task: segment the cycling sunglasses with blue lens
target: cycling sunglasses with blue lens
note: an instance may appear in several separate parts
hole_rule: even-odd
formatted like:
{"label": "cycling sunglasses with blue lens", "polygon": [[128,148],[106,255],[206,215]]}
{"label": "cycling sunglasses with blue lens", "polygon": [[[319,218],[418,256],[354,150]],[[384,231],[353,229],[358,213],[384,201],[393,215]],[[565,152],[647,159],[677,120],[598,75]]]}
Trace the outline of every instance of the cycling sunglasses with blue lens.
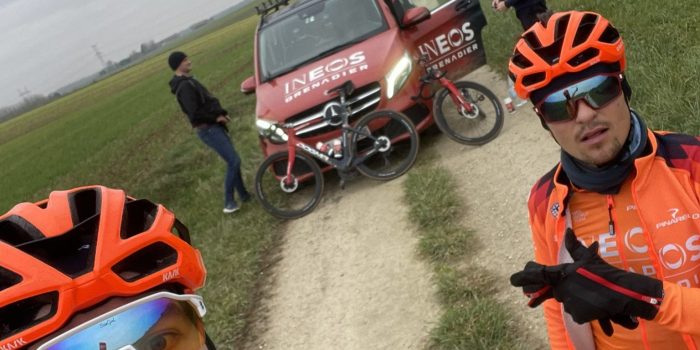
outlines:
{"label": "cycling sunglasses with blue lens", "polygon": [[41,345],[37,350],[197,350],[206,350],[206,336],[202,319],[207,312],[202,297],[195,295],[181,295],[168,292],[159,292],[129,303],[69,330]]}
{"label": "cycling sunglasses with blue lens", "polygon": [[592,108],[597,110],[604,107],[617,98],[622,92],[622,75],[618,73],[597,75],[578,82],[548,95],[540,102],[535,105],[535,111],[546,123],[553,123],[573,120],[576,118],[578,109],[578,101],[582,100]]}

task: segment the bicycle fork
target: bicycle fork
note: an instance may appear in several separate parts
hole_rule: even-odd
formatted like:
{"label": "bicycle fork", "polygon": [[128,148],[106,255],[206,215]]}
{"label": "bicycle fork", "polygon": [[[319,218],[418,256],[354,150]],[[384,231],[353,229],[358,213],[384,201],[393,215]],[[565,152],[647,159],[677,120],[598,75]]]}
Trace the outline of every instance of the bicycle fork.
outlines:
{"label": "bicycle fork", "polygon": [[445,78],[441,78],[440,83],[450,92],[450,96],[452,99],[454,104],[460,108],[462,112],[469,114],[473,114],[474,106],[466,100],[462,93],[457,88],[450,80]]}

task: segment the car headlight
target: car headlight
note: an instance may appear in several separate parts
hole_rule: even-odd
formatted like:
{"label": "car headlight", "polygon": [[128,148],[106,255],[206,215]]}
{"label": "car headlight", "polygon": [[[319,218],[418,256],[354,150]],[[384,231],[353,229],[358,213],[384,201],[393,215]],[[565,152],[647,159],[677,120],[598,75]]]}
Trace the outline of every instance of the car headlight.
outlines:
{"label": "car headlight", "polygon": [[404,53],[404,54],[392,69],[386,77],[387,87],[387,96],[389,99],[393,98],[396,94],[403,86],[407,80],[412,70],[412,61],[408,53]]}
{"label": "car headlight", "polygon": [[278,144],[287,142],[288,137],[282,128],[275,122],[270,121],[262,119],[256,119],[256,126],[260,135],[271,140],[274,143],[278,143]]}

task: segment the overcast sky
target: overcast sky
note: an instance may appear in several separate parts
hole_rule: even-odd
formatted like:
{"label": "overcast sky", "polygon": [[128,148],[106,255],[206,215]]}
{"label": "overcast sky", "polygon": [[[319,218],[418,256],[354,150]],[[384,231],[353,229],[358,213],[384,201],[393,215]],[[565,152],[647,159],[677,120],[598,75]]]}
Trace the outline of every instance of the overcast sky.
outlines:
{"label": "overcast sky", "polygon": [[26,88],[33,93],[48,94],[69,83],[103,69],[91,46],[96,44],[106,60],[117,62],[126,57],[134,50],[140,50],[140,43],[151,40],[158,41],[199,21],[210,17],[236,4],[242,0],[0,0],[0,107],[20,101],[17,90]]}

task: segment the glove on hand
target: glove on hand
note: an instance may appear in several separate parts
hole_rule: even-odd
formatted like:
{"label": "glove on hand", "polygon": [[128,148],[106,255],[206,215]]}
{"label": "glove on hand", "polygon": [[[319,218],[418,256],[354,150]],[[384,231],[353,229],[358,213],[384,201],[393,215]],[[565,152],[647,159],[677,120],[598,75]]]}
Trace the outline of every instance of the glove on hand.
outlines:
{"label": "glove on hand", "polygon": [[552,297],[563,304],[564,309],[578,324],[598,320],[604,332],[608,335],[612,335],[613,331],[610,320],[630,329],[634,329],[638,324],[635,317],[640,317],[651,321],[656,315],[663,297],[663,285],[661,281],[652,278],[622,270],[608,264],[597,254],[598,248],[597,242],[587,248],[580,243],[571,229],[567,229],[565,237],[565,245],[575,262],[551,266],[544,266],[531,261],[527,263],[524,270],[511,276],[511,284],[517,287],[522,287],[525,294],[530,297],[529,306],[535,307]]}

